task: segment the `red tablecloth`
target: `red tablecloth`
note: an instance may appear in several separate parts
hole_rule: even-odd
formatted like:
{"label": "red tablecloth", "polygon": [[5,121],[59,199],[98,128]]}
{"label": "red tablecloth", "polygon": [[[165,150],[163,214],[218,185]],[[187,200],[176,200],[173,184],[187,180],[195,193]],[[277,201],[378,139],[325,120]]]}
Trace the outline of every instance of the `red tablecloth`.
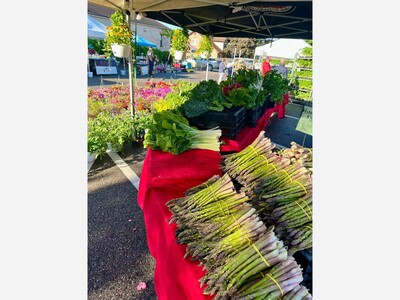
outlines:
{"label": "red tablecloth", "polygon": [[[182,197],[187,189],[202,183],[214,175],[223,175],[219,167],[221,159],[221,154],[217,152],[208,150],[190,150],[178,155],[148,149],[142,170],[138,195],[138,204],[143,211],[146,228],[147,241],[150,252],[156,261],[154,277],[154,284],[158,300],[209,300],[213,297],[203,295],[198,281],[204,274],[198,263],[184,258],[186,247],[178,244],[175,238],[176,224],[167,224],[171,214],[165,204],[169,200]],[[250,144],[259,133],[265,128],[272,113],[277,111],[279,119],[284,117],[287,100],[285,102],[268,110],[259,121],[256,128],[245,127],[238,135],[236,141],[227,140],[227,145],[223,146],[222,151],[240,151]]]}
{"label": "red tablecloth", "polygon": [[253,128],[245,126],[238,134],[235,140],[226,139],[222,139],[225,144],[220,147],[221,152],[239,152],[251,144],[261,131],[265,129],[272,114],[272,113],[277,112],[278,114],[278,118],[281,119],[285,117],[285,107],[289,99],[288,94],[285,94],[283,102],[274,106],[274,108],[267,109],[267,110],[263,115],[257,122],[257,127]]}
{"label": "red tablecloth", "polygon": [[169,225],[168,220],[171,214],[165,204],[168,200],[181,197],[188,188],[201,184],[215,174],[222,175],[219,168],[221,156],[218,152],[207,150],[192,150],[176,155],[148,149],[141,174],[138,197],[138,203],[143,211],[145,220],[147,240],[150,252],[156,261],[154,282],[158,300],[208,300],[213,298],[203,295],[198,280],[205,274],[197,263],[184,258],[186,246],[180,246],[176,241],[174,234],[176,228],[175,224]]}

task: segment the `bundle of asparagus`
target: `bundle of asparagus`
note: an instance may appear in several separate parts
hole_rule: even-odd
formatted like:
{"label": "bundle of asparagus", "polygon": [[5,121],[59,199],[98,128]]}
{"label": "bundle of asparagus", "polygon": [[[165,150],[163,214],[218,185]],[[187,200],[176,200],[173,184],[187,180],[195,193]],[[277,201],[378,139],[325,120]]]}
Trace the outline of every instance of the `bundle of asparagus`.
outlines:
{"label": "bundle of asparagus", "polygon": [[284,235],[283,235],[285,239],[285,243],[288,247],[288,252],[291,256],[292,255],[298,251],[299,251],[312,248],[312,222],[310,222],[305,224],[300,227],[298,227],[291,229],[287,229],[287,230]]}
{"label": "bundle of asparagus", "polygon": [[[248,146],[240,152],[226,155],[223,158],[222,166],[222,170],[229,173],[233,179],[235,176],[235,171],[240,172],[241,168],[245,168],[252,165],[251,161],[261,155],[269,156],[272,152],[275,146],[270,140],[269,138],[265,138],[264,135],[265,131],[261,131],[257,138]],[[232,170],[232,173],[228,172]]]}
{"label": "bundle of asparagus", "polygon": [[293,257],[289,255],[288,259],[279,263],[265,272],[260,273],[245,285],[241,287],[236,295],[235,295],[230,299],[234,300],[261,299],[272,299],[270,300],[280,299],[297,287],[303,281],[302,270]]}
{"label": "bundle of asparagus", "polygon": [[311,148],[307,148],[300,145],[293,141],[290,143],[291,147],[287,149],[283,149],[278,152],[281,156],[289,158],[292,162],[296,162],[309,169],[312,171],[312,160],[313,162],[312,150]]}
{"label": "bundle of asparagus", "polygon": [[[224,160],[224,171],[236,179],[242,186],[241,191],[245,193],[252,201],[253,205],[267,226],[274,225],[276,234],[279,238],[283,239],[291,254],[303,249],[306,249],[312,246],[312,236],[307,228],[301,227],[307,223],[312,222],[312,179],[310,171],[299,163],[291,163],[290,159],[286,157],[280,156],[274,152],[265,150],[256,153],[250,146],[236,154],[232,154]],[[270,139],[260,137],[252,144],[252,148],[272,150],[274,146],[263,147],[259,145],[270,145]],[[292,142],[293,151],[299,149],[302,154],[306,148],[300,149],[298,145]],[[291,237],[292,232],[297,235],[294,242]]]}
{"label": "bundle of asparagus", "polygon": [[[199,281],[203,284],[208,284],[203,293],[208,295],[216,294],[215,299],[230,299],[236,295],[240,288],[249,282],[249,279],[253,278],[251,282],[255,282],[253,277],[261,272],[267,270],[271,267],[287,260],[288,258],[286,247],[284,247],[283,242],[277,239],[273,232],[273,227],[253,243],[245,243],[246,247],[241,251],[225,260],[224,263],[212,269],[208,270],[206,275]],[[301,275],[301,268],[299,270]]]}
{"label": "bundle of asparagus", "polygon": [[306,287],[302,285],[299,285],[297,286],[289,292],[285,294],[282,298],[282,300],[312,300],[312,296],[311,295]]}
{"label": "bundle of asparagus", "polygon": [[[187,244],[185,258],[189,255],[198,260],[206,271],[206,275],[200,279],[201,285],[207,284],[204,294],[215,294],[215,299],[240,299],[239,290],[244,296],[247,290],[245,286],[251,287],[251,292],[260,294],[271,299],[278,299],[302,281],[301,268],[296,264],[297,270],[292,262],[293,258],[288,258],[287,248],[282,240],[277,239],[274,230],[274,225],[267,228],[261,220],[253,207],[248,203],[249,199],[243,192],[236,192],[228,174],[221,177],[215,176],[204,183],[187,191],[185,197],[169,201],[167,205],[173,214],[171,223],[175,221],[178,225],[176,236],[180,244]],[[276,265],[290,260],[286,267],[274,269]],[[271,287],[271,281],[278,280],[275,287]],[[261,272],[267,273],[269,280],[265,280],[265,276]],[[280,294],[275,292],[279,287]]]}
{"label": "bundle of asparagus", "polygon": [[283,231],[288,228],[293,228],[301,226],[306,223],[311,222],[313,213],[312,210],[312,196],[310,195],[306,197],[298,199],[292,202],[285,205],[280,206],[274,209],[271,214],[270,214],[263,219],[266,223],[266,224],[275,225],[277,234]]}

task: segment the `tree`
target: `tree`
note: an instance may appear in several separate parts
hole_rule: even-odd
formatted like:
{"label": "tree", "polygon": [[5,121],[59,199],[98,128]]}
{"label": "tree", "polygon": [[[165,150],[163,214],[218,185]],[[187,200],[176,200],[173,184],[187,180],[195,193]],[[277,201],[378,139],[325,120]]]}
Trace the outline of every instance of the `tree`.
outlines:
{"label": "tree", "polygon": [[230,38],[228,43],[224,50],[224,51],[229,57],[233,57],[236,47],[236,56],[239,56],[239,52],[241,55],[241,57],[247,57],[251,58],[254,56],[255,48],[266,43],[266,39],[246,38]]}

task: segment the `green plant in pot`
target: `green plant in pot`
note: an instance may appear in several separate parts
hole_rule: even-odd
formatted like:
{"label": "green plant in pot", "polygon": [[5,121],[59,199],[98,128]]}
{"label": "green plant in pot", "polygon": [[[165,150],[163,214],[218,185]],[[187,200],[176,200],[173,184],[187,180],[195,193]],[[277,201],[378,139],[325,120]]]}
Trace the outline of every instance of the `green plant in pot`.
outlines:
{"label": "green plant in pot", "polygon": [[182,59],[183,53],[187,52],[190,49],[189,38],[188,30],[184,28],[183,29],[177,28],[173,30],[173,31],[171,39],[171,54],[175,56],[175,59],[179,59],[178,60]]}
{"label": "green plant in pot", "polygon": [[111,22],[111,26],[106,27],[105,45],[108,56],[112,53],[117,57],[128,57],[131,52],[134,48],[134,45],[132,39],[133,38],[131,29],[126,19],[124,12],[120,10],[116,10],[110,17]]}
{"label": "green plant in pot", "polygon": [[89,120],[88,125],[88,152],[97,154],[101,156],[106,153],[107,149],[109,149],[117,152],[121,150],[125,142],[136,140],[133,133],[134,123],[133,118],[128,110],[123,110],[120,114],[114,115],[108,111],[102,111],[94,118]]}
{"label": "green plant in pot", "polygon": [[204,58],[208,60],[210,58],[213,47],[212,40],[210,34],[206,34],[208,35],[203,35],[201,40],[200,41],[200,45],[198,49],[196,50],[196,54],[199,55],[203,58]]}

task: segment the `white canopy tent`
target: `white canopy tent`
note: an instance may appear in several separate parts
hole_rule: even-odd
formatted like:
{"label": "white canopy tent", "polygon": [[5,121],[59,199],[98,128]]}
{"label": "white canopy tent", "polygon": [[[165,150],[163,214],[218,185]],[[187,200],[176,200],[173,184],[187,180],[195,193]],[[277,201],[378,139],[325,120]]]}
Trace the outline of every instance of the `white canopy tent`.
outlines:
{"label": "white canopy tent", "polygon": [[311,46],[302,39],[280,39],[274,42],[261,46],[255,48],[255,55],[263,57],[269,56],[283,58],[294,59],[297,52],[301,49]]}
{"label": "white canopy tent", "polygon": [[87,17],[88,19],[88,36],[89,38],[98,39],[104,39],[105,37],[106,30],[106,26],[101,23],[92,17],[88,15]]}

